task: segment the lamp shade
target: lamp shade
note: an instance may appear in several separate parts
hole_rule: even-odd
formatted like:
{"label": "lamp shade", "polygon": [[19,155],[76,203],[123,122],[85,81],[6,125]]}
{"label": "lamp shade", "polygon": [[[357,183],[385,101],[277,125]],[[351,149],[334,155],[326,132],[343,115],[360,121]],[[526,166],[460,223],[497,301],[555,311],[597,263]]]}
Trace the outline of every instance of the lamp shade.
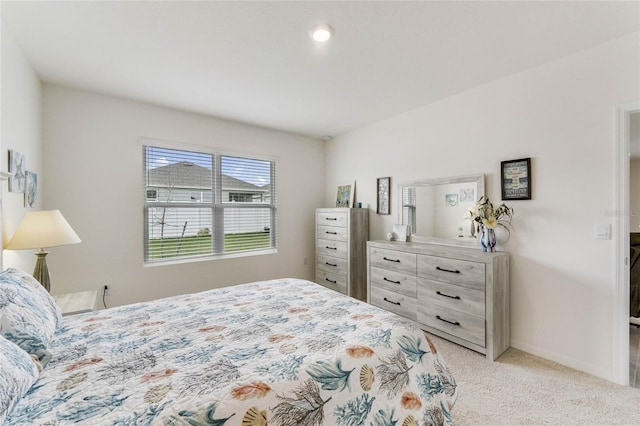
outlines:
{"label": "lamp shade", "polygon": [[47,211],[40,211],[28,212],[25,216],[6,248],[11,250],[34,249],[79,243],[82,241],[62,215],[59,210],[49,210]]}

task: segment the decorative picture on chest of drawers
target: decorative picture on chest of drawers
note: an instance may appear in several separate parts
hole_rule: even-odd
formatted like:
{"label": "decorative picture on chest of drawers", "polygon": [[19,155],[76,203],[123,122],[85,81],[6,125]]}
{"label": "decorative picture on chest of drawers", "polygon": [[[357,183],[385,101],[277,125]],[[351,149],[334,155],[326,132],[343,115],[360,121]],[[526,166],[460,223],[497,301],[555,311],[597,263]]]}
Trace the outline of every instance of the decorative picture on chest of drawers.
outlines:
{"label": "decorative picture on chest of drawers", "polygon": [[369,210],[362,208],[318,208],[316,212],[316,282],[327,287],[365,302],[367,298],[366,244],[369,234]]}
{"label": "decorative picture on chest of drawers", "polygon": [[369,241],[367,245],[368,283],[368,302],[417,322],[424,330],[486,355],[487,359],[493,361],[509,347],[509,254],[504,252],[487,253],[477,249],[436,244],[404,242]]}

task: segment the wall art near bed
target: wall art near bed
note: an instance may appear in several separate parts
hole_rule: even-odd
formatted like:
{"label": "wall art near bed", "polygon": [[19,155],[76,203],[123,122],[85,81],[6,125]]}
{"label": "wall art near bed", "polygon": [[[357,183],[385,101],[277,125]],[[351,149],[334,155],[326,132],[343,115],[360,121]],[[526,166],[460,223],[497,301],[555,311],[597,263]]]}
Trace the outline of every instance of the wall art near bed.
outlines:
{"label": "wall art near bed", "polygon": [[37,174],[30,171],[25,171],[26,176],[25,199],[25,207],[30,208],[35,207],[37,196]]}
{"label": "wall art near bed", "polygon": [[9,179],[8,186],[9,192],[24,193],[26,184],[25,163],[25,159],[23,154],[17,151],[9,149],[9,173],[12,175]]}

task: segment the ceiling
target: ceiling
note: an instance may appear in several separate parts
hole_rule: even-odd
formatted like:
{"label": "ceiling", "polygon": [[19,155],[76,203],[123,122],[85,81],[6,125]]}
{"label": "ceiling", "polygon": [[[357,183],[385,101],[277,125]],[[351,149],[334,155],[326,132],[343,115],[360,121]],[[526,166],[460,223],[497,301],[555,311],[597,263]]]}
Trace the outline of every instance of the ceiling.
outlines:
{"label": "ceiling", "polygon": [[[1,1],[2,20],[41,79],[47,82],[171,107],[316,137],[334,136],[453,95],[460,92],[640,30],[640,2],[578,1],[462,2],[419,1],[294,2],[144,1],[57,2]],[[323,21],[334,27],[334,37],[322,46],[310,40],[308,28]]]}

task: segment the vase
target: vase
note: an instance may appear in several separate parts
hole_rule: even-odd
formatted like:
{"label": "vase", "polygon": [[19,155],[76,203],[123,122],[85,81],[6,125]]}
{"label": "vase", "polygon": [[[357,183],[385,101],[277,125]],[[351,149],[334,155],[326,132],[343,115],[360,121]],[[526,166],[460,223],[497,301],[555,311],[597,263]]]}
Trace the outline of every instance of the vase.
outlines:
{"label": "vase", "polygon": [[494,252],[495,250],[496,241],[495,230],[490,228],[482,227],[482,231],[480,239],[480,243],[482,247],[483,252]]}

